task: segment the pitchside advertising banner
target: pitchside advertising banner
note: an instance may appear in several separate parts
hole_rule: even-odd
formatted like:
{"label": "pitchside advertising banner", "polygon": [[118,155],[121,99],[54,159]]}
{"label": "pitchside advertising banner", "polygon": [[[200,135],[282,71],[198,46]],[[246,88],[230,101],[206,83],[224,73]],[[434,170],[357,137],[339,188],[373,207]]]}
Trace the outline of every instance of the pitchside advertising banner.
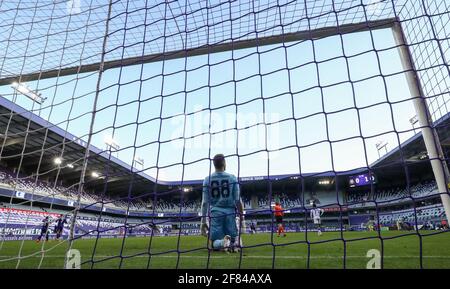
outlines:
{"label": "pitchside advertising banner", "polygon": [[[100,204],[95,204],[81,203],[80,208],[84,210],[96,213],[101,212],[105,212],[124,215],[126,214],[133,217],[177,217],[180,215],[184,217],[194,217],[198,215],[195,213],[172,213],[168,212],[164,213],[150,212],[128,212],[125,210],[116,209],[108,207],[103,206],[99,203]],[[21,191],[14,191],[10,189],[4,188],[0,188],[0,195],[9,197],[13,197],[17,199],[25,200],[34,201],[67,207],[72,210],[77,204],[74,200],[61,199],[56,197],[47,197],[39,195]]]}
{"label": "pitchside advertising banner", "polygon": [[[168,217],[166,218],[175,217],[197,217],[199,216],[197,212],[135,212],[127,212],[126,210],[122,210],[104,207],[99,204],[95,205],[91,204],[81,204],[81,209],[87,211],[97,213],[102,211],[115,214],[126,215],[126,214],[132,217]],[[77,205],[73,200],[65,200],[54,197],[45,197],[19,191],[14,191],[0,187],[0,195],[33,201],[35,201],[68,207],[71,209]],[[252,209],[246,210],[246,214],[251,215],[267,215],[273,212],[269,209]],[[323,207],[325,212],[336,212],[340,211],[345,212],[349,209],[345,206],[341,206],[331,205],[333,206]],[[297,207],[285,212],[288,213],[301,213],[306,211],[305,208]]]}
{"label": "pitchside advertising banner", "polygon": [[[48,216],[51,220],[55,220],[61,216],[60,214],[37,211],[8,208],[0,208],[0,240],[6,241],[27,240],[35,239],[40,235],[42,223],[42,219]],[[88,231],[76,230],[75,236],[83,239],[96,238],[118,238],[123,237],[124,232],[120,230],[114,233],[109,232],[105,232],[98,234],[94,231]],[[150,236],[150,233],[138,232],[136,233],[128,233],[127,236],[132,237],[143,237]],[[69,234],[69,228],[65,227],[61,238],[66,239]],[[49,231],[50,236],[54,237],[53,227],[51,225]],[[78,220],[90,220],[90,218],[82,216],[79,216]],[[110,219],[103,219],[106,221],[113,221]],[[27,220],[25,223],[22,221]]]}
{"label": "pitchside advertising banner", "polygon": [[4,221],[3,220],[4,216],[3,215],[6,214],[17,214],[28,215],[39,216],[44,217],[49,216],[53,218],[57,218],[62,215],[55,213],[51,213],[40,211],[24,210],[20,209],[8,208],[0,208],[0,213],[2,213],[2,216],[1,215],[0,220]]}
{"label": "pitchside advertising banner", "polygon": [[[1,227],[0,231],[2,240],[30,240],[39,235],[40,234],[41,224],[36,224],[35,219],[41,220],[47,216],[53,219],[57,219],[61,214],[51,213],[40,211],[27,210],[8,208],[0,208],[0,221]],[[20,220],[24,219],[30,220],[27,224],[23,224]]]}

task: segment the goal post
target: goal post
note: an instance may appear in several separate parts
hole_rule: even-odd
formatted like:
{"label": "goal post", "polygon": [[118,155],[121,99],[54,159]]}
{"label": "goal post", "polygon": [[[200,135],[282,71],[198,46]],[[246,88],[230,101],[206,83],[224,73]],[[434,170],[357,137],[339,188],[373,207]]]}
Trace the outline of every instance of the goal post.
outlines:
{"label": "goal post", "polygon": [[439,138],[436,130],[433,126],[433,124],[427,103],[426,97],[421,85],[420,79],[417,74],[415,66],[405,36],[401,23],[398,21],[392,26],[392,30],[395,42],[398,47],[398,51],[413,102],[416,113],[421,129],[422,135],[437,185],[446,214],[447,220],[450,218],[450,198],[448,184],[449,186],[449,171]]}
{"label": "goal post", "polygon": [[357,23],[343,24],[339,26],[330,26],[314,29],[261,37],[241,40],[229,41],[223,41],[192,48],[145,55],[113,60],[107,60],[100,63],[84,64],[77,66],[65,67],[26,74],[21,74],[20,78],[13,76],[0,78],[0,86],[7,85],[16,81],[26,82],[45,79],[99,71],[100,67],[104,70],[116,68],[177,59],[204,55],[229,51],[290,42],[312,40],[338,35],[390,28],[395,22],[396,18],[388,18],[386,19],[376,20]]}

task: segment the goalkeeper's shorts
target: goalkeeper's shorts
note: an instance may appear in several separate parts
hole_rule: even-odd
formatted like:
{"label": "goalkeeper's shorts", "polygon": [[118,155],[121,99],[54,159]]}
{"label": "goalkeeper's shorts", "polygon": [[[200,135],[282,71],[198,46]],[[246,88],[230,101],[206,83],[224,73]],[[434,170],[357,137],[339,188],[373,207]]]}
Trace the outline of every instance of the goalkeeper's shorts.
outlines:
{"label": "goalkeeper's shorts", "polygon": [[234,210],[229,212],[217,211],[216,210],[211,212],[210,229],[210,239],[214,241],[216,240],[223,239],[225,235],[229,235],[233,239],[238,235],[237,231],[236,222],[236,214]]}
{"label": "goalkeeper's shorts", "polygon": [[278,224],[282,224],[283,222],[283,217],[281,216],[276,216],[275,219],[276,219],[276,223]]}

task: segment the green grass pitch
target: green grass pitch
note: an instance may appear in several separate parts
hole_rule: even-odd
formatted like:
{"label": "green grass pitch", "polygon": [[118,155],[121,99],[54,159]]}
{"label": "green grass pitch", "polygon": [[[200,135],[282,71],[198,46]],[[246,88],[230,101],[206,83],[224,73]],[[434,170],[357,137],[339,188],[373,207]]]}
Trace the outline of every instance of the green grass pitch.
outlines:
{"label": "green grass pitch", "polygon": [[[274,268],[307,268],[308,245],[304,243],[307,239],[310,244],[310,268],[344,268],[344,249],[346,253],[345,268],[365,268],[369,259],[366,255],[371,248],[380,250],[383,242],[384,254],[384,268],[420,268],[420,239],[422,239],[422,264],[424,268],[450,268],[450,232],[435,233],[428,231],[420,231],[421,238],[414,232],[403,232],[393,231],[381,233],[384,241],[380,241],[376,232],[343,232],[344,243],[339,232],[328,232],[319,237],[313,232],[309,232],[306,239],[305,233],[290,233],[284,238],[269,234],[243,235],[244,245],[257,247],[242,249],[242,259],[240,253],[230,254],[222,252],[211,252],[209,259],[205,238],[200,236],[182,236],[178,241],[178,237],[140,237],[109,239],[98,239],[95,252],[93,252],[96,239],[76,240],[73,247],[81,252],[82,268],[148,268],[179,268],[183,269],[198,268],[206,268],[209,260],[209,268],[227,268],[231,269],[244,268],[253,269]],[[11,241],[3,242],[0,249],[0,268],[63,268],[67,242],[53,241],[38,244],[33,241]],[[123,247],[122,258],[118,257]],[[177,250],[186,252],[177,255]],[[21,258],[18,264],[19,250]]]}

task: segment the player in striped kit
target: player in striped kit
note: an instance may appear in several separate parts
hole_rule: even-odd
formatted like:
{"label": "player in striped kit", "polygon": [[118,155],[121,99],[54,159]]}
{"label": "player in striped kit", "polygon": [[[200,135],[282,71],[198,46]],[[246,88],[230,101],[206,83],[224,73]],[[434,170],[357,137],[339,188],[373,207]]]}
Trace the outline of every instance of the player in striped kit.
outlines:
{"label": "player in striped kit", "polygon": [[318,234],[318,236],[320,236],[322,235],[321,226],[321,216],[323,215],[324,211],[323,209],[317,207],[315,203],[313,203],[313,209],[310,210],[310,214],[311,220],[312,218],[315,226],[316,226]]}

